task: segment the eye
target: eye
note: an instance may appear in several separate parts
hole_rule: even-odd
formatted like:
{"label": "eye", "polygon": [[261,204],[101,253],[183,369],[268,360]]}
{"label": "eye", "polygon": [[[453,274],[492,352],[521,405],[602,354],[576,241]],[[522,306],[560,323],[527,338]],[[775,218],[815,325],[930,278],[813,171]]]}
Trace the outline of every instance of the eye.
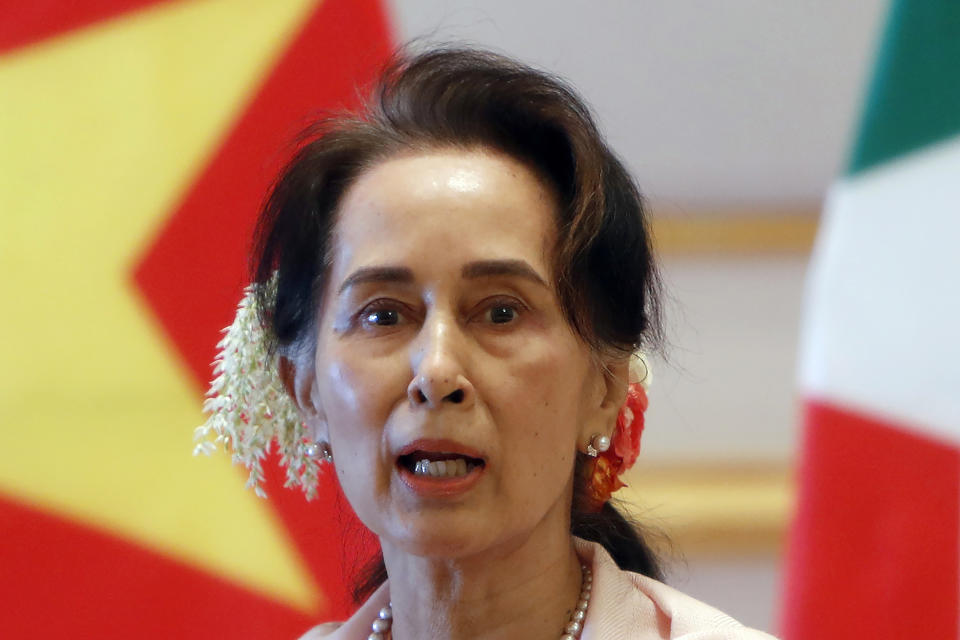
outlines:
{"label": "eye", "polygon": [[498,304],[488,309],[488,318],[492,323],[499,324],[509,323],[515,319],[517,315],[517,311],[514,307],[504,304]]}
{"label": "eye", "polygon": [[359,324],[366,328],[392,327],[404,323],[406,318],[400,307],[397,303],[387,300],[377,300],[365,307],[357,316]]}
{"label": "eye", "polygon": [[394,309],[383,309],[379,310],[374,310],[369,312],[364,316],[363,321],[367,324],[381,326],[390,326],[398,324],[399,320],[399,313]]}
{"label": "eye", "polygon": [[494,299],[485,304],[482,316],[483,321],[491,324],[502,325],[514,323],[518,321],[525,308],[521,302],[511,298],[509,299]]}

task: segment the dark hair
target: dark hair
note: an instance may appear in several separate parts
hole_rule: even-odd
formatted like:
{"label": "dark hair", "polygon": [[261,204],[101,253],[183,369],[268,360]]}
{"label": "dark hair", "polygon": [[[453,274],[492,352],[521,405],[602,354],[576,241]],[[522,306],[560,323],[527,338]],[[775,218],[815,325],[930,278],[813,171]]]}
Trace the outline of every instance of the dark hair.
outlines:
{"label": "dark hair", "polygon": [[[597,353],[626,355],[638,347],[661,347],[660,289],[642,197],[627,170],[605,143],[582,99],[562,80],[498,54],[470,48],[439,47],[417,54],[397,54],[384,69],[367,103],[359,112],[323,119],[305,132],[297,152],[276,181],[258,221],[252,278],[263,286],[277,273],[277,288],[258,286],[263,321],[281,354],[315,346],[313,328],[329,258],[330,238],[341,196],[364,170],[396,154],[441,148],[490,149],[508,154],[529,165],[558,195],[557,238],[553,274],[560,304],[572,328]],[[660,578],[658,561],[638,531],[608,502],[598,514],[581,509],[583,453],[577,459],[574,504],[571,516],[571,533],[602,544],[621,568]],[[362,598],[385,578],[381,557],[357,593]]]}

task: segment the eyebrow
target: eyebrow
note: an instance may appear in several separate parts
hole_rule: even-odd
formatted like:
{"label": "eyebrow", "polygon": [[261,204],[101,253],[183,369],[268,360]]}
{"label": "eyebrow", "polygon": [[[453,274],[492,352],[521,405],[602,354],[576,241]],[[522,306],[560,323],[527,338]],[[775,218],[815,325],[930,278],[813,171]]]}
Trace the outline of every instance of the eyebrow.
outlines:
{"label": "eyebrow", "polygon": [[[461,271],[462,277],[466,279],[477,279],[486,277],[505,276],[519,277],[533,282],[547,288],[550,288],[540,275],[526,262],[522,260],[485,260],[472,262],[464,265]],[[391,266],[379,266],[377,267],[364,267],[355,271],[343,281],[338,290],[338,294],[342,294],[346,290],[360,284],[389,282],[407,284],[415,281],[413,271],[407,267]]]}
{"label": "eyebrow", "polygon": [[512,276],[524,278],[549,289],[549,286],[539,274],[526,262],[522,260],[486,260],[473,262],[464,266],[462,270],[462,277],[466,279],[473,279],[494,276]]}
{"label": "eyebrow", "polygon": [[404,267],[399,267],[387,266],[385,267],[366,267],[358,269],[345,279],[338,290],[338,294],[342,294],[346,289],[364,283],[379,282],[414,283],[414,276],[411,269]]}

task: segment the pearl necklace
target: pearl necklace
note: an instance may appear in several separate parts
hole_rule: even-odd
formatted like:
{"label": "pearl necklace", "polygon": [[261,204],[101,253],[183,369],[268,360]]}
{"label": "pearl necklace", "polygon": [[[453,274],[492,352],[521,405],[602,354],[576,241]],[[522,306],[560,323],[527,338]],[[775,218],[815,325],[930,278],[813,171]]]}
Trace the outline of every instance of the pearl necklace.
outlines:
{"label": "pearl necklace", "polygon": [[[582,586],[578,602],[559,640],[576,640],[580,635],[588,606],[592,587],[592,575],[590,569],[585,565],[581,565],[582,577]],[[379,610],[378,617],[372,622],[371,633],[366,640],[385,640],[389,635],[392,625],[392,602]]]}

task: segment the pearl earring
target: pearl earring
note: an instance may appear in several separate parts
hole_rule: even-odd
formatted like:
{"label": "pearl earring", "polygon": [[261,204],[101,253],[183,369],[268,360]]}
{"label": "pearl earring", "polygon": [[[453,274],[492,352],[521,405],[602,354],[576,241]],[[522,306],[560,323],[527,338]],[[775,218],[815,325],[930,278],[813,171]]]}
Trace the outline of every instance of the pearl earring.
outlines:
{"label": "pearl earring", "polygon": [[306,442],[303,446],[303,450],[305,455],[312,458],[319,456],[326,462],[333,462],[333,455],[329,444],[324,441],[317,442],[312,440]]}
{"label": "pearl earring", "polygon": [[597,457],[600,452],[604,452],[608,450],[610,446],[610,438],[607,436],[599,434],[594,434],[587,446],[586,451],[589,456],[593,457]]}

